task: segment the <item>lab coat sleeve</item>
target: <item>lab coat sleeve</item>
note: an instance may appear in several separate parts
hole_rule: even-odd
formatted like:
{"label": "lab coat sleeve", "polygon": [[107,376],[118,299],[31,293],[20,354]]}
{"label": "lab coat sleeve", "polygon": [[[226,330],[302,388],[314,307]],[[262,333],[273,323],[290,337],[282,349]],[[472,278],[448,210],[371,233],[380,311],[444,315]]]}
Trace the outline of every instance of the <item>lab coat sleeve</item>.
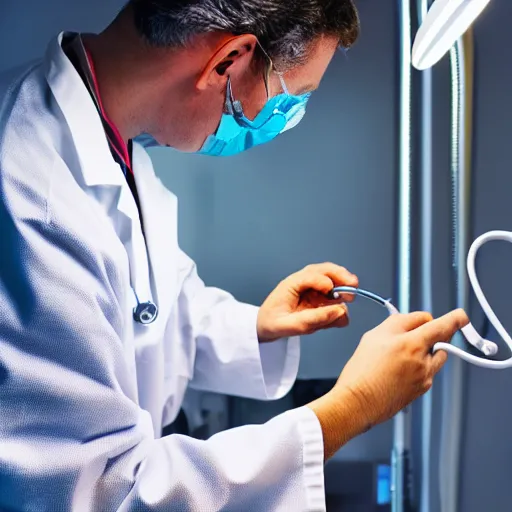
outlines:
{"label": "lab coat sleeve", "polygon": [[178,302],[180,321],[185,322],[181,332],[188,332],[196,348],[194,371],[191,385],[194,389],[246,397],[262,400],[278,399],[286,395],[291,388],[297,376],[300,356],[300,341],[297,336],[268,343],[259,343],[257,333],[257,315],[260,308],[234,300],[232,295],[217,288],[206,286],[198,275],[195,264],[186,254],[180,252],[181,261],[180,266],[186,274]]}
{"label": "lab coat sleeve", "polygon": [[122,316],[120,284],[114,260],[91,246],[92,241],[37,219],[13,220],[4,210],[0,210],[5,244],[1,250],[0,290],[0,510],[158,512],[209,511],[325,511],[323,487],[323,451],[321,431],[316,416],[307,407],[290,411],[260,426],[246,426],[219,434],[204,442],[178,435],[155,439],[149,414],[138,407],[132,384],[135,380],[133,365],[122,339],[127,320]]}

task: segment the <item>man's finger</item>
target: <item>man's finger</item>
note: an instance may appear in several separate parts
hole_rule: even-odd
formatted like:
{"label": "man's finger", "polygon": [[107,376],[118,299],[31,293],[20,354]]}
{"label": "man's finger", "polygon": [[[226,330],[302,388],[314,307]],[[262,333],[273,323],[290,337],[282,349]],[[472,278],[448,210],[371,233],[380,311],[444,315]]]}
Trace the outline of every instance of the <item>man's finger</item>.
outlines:
{"label": "man's finger", "polygon": [[331,324],[326,326],[325,328],[343,328],[348,326],[350,322],[350,316],[348,306],[345,304],[340,305],[345,309],[345,314],[339,318]]}
{"label": "man's finger", "polygon": [[440,350],[434,353],[432,357],[432,376],[433,376],[437,375],[442,368],[446,362],[448,358],[448,354],[444,350]]}
{"label": "man's finger", "polygon": [[325,295],[329,294],[334,286],[333,281],[327,276],[320,273],[306,272],[300,272],[289,277],[289,284],[298,295],[308,290],[315,290]]}
{"label": "man's finger", "polygon": [[325,275],[333,281],[334,286],[347,286],[356,287],[360,284],[357,276],[353,274],[343,267],[335,264],[327,262],[327,263],[309,265],[302,270],[307,273],[311,272]]}
{"label": "man's finger", "polygon": [[340,305],[336,304],[312,309],[308,309],[289,315],[287,320],[290,324],[291,329],[299,333],[310,333],[315,331],[332,325],[338,322],[343,323],[344,321],[348,323],[348,319],[343,321],[343,317],[348,317],[347,312],[347,307],[342,304]]}
{"label": "man's finger", "polygon": [[450,342],[454,334],[463,327],[469,323],[469,319],[463,309],[457,309],[439,318],[425,324],[418,328],[416,332],[421,338],[424,341],[426,350],[430,351],[433,346],[439,342]]}
{"label": "man's finger", "polygon": [[391,315],[385,322],[394,330],[398,332],[408,332],[416,329],[433,320],[432,314],[425,312],[414,312],[407,314],[401,314]]}

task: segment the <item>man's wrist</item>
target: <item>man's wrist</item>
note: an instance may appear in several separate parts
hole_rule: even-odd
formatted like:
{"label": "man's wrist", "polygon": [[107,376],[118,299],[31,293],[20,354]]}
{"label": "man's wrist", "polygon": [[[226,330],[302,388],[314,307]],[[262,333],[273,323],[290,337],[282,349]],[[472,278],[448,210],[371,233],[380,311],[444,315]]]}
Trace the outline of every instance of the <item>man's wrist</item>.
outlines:
{"label": "man's wrist", "polygon": [[259,343],[266,343],[275,341],[281,338],[275,332],[271,332],[268,328],[265,327],[265,323],[264,312],[262,315],[261,308],[258,312],[257,321],[257,335]]}
{"label": "man's wrist", "polygon": [[321,426],[324,442],[324,455],[326,461],[331,457],[343,446],[352,439],[368,430],[371,425],[369,425],[360,402],[355,395],[348,390],[342,390],[336,389],[307,405],[316,415]]}

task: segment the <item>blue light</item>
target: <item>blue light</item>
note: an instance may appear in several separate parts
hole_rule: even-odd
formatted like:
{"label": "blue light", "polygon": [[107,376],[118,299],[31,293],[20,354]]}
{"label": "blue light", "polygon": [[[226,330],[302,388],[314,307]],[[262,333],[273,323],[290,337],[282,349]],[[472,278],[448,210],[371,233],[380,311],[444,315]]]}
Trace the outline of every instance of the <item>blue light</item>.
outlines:
{"label": "blue light", "polygon": [[391,476],[391,469],[389,465],[379,465],[377,471],[377,505],[385,505],[390,504],[391,496],[390,490]]}

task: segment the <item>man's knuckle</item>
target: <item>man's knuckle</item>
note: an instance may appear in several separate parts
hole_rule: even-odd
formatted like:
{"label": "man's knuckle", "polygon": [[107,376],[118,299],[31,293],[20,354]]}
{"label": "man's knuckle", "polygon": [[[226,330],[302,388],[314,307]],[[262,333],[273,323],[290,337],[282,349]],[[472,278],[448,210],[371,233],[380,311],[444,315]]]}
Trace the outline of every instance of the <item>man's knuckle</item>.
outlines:
{"label": "man's knuckle", "polygon": [[422,389],[424,393],[429,391],[432,388],[433,384],[433,378],[429,376],[430,377],[428,377],[424,379]]}
{"label": "man's knuckle", "polygon": [[311,326],[309,322],[305,321],[301,321],[298,325],[298,329],[301,334],[308,334],[311,328]]}
{"label": "man's knuckle", "polygon": [[399,335],[394,338],[395,341],[394,344],[396,350],[401,353],[406,354],[409,356],[411,355],[411,350],[413,349],[414,345],[407,336]]}

